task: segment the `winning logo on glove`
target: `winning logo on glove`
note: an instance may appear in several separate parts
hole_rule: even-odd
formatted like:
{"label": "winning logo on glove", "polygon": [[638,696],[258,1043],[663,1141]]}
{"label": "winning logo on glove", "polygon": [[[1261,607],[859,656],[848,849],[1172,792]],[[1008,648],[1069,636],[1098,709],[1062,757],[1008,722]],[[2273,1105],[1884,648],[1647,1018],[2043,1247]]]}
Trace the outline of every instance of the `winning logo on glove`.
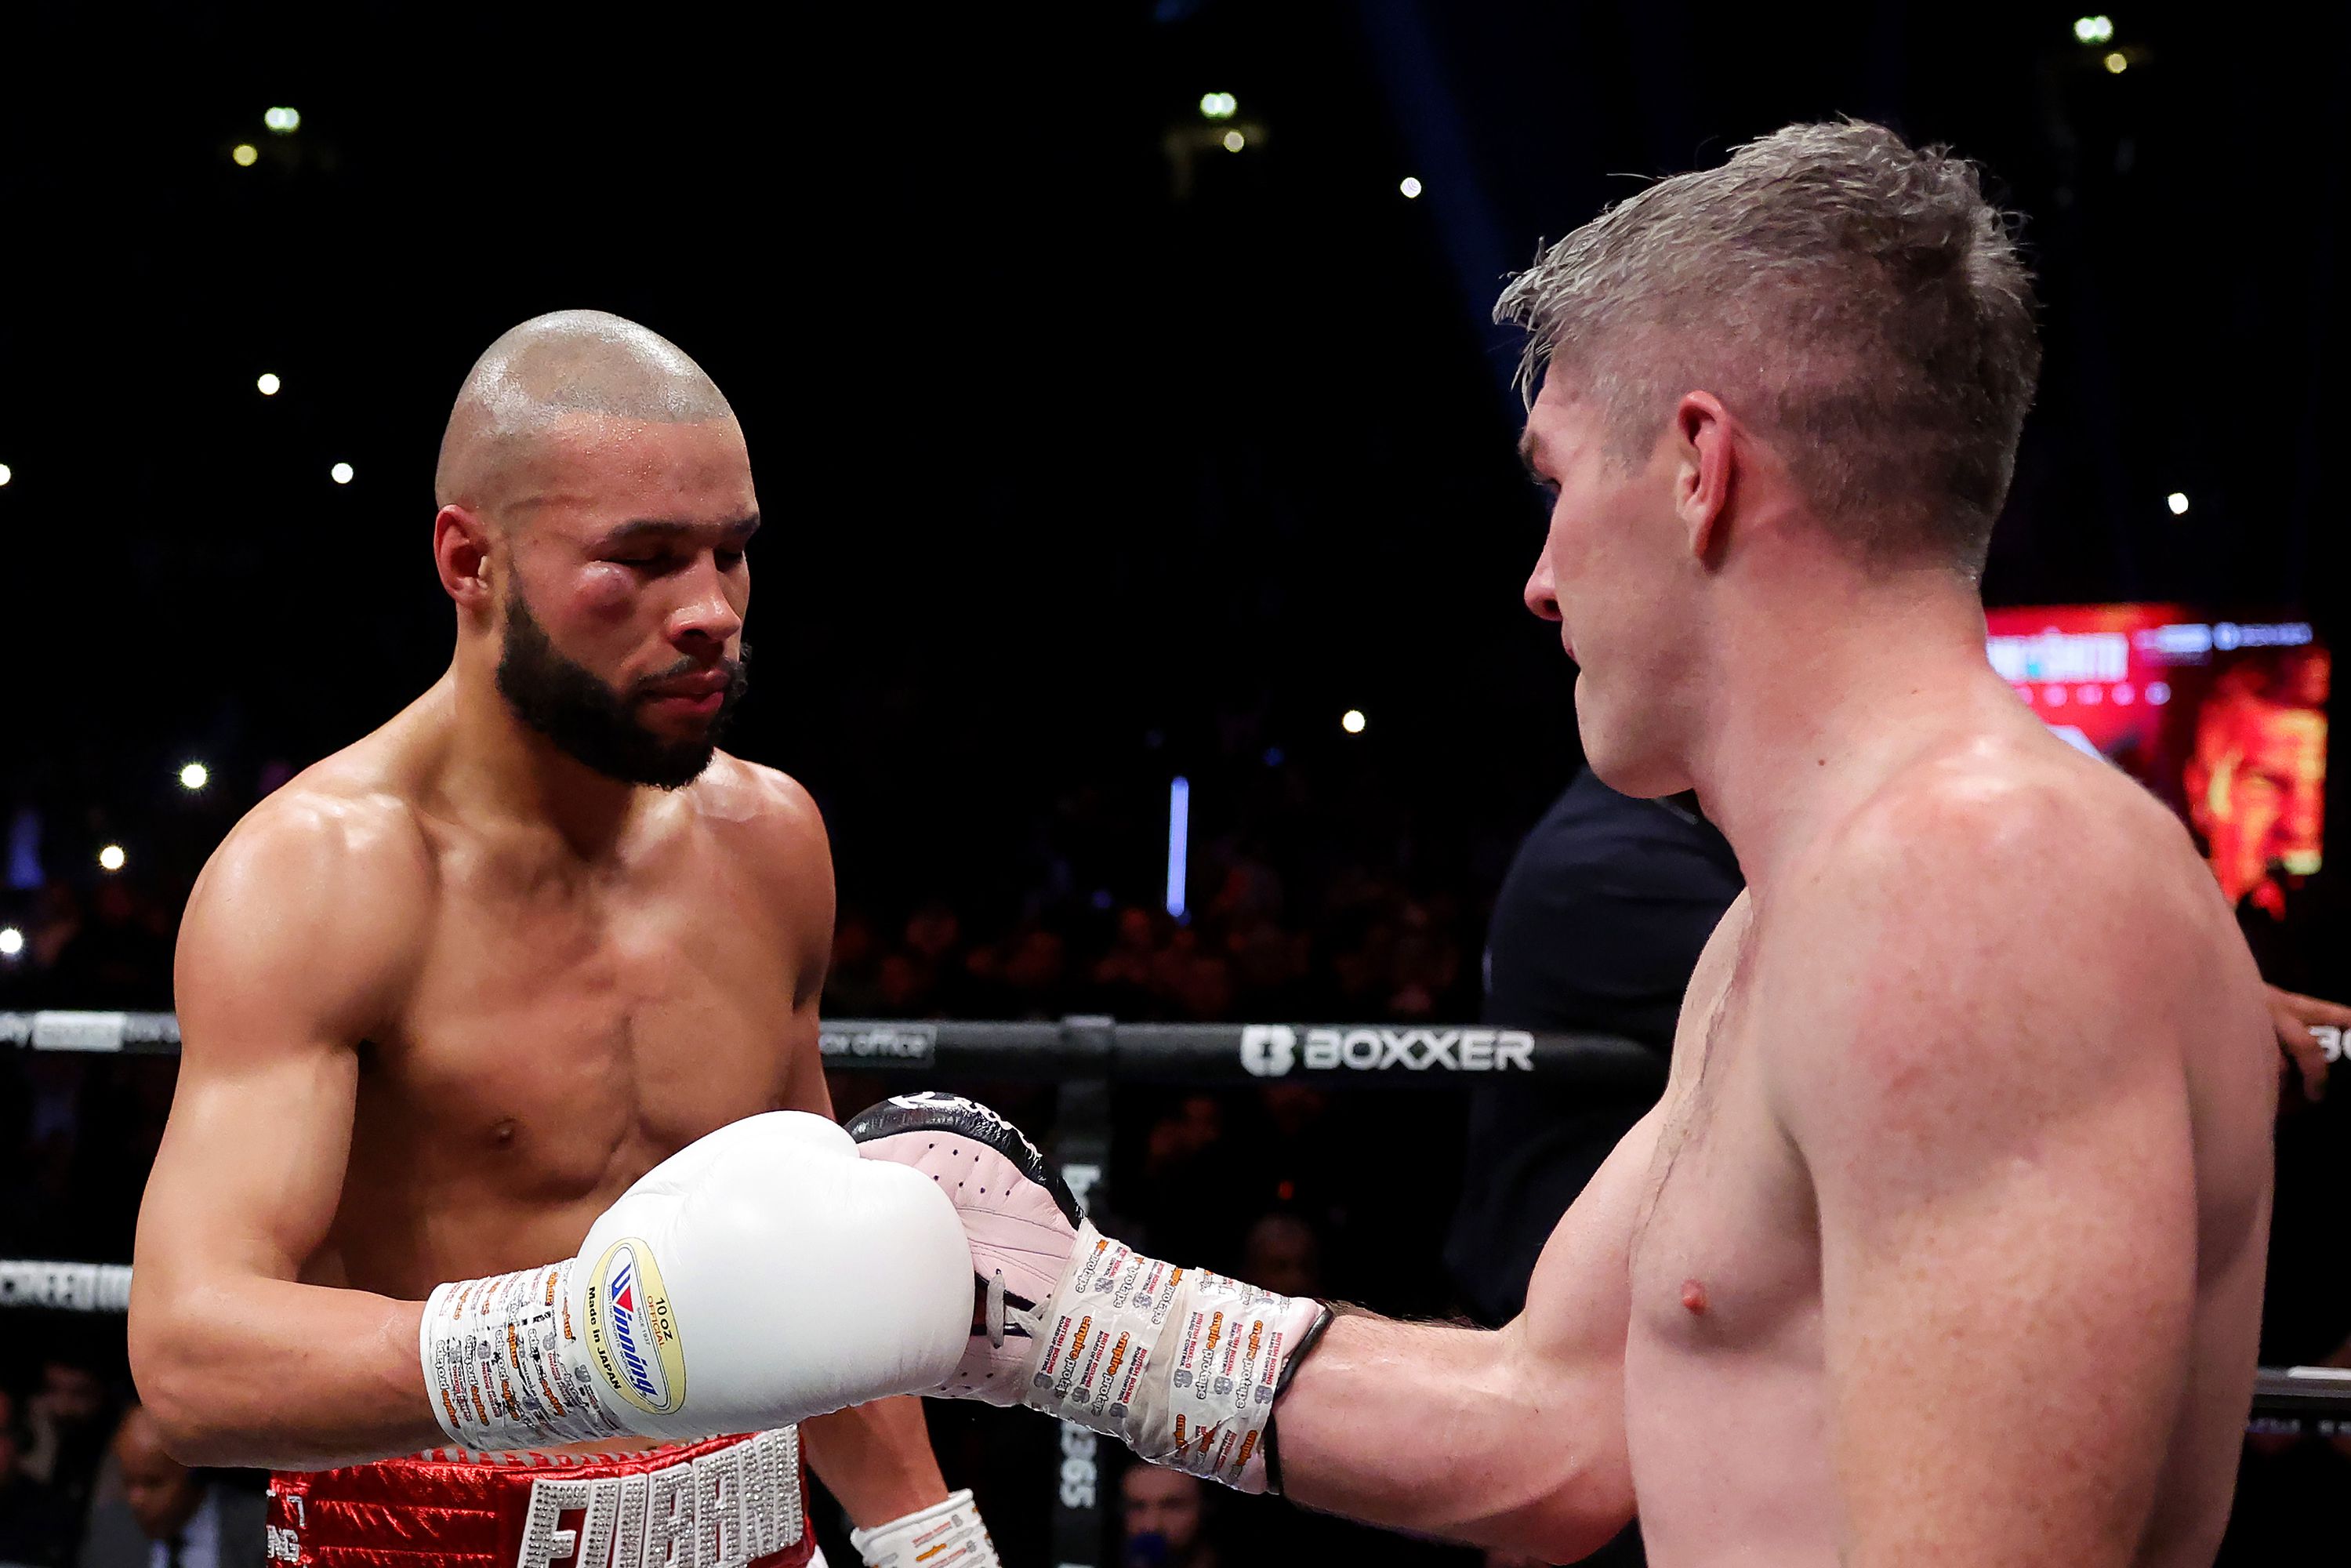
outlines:
{"label": "winning logo on glove", "polygon": [[684,1364],[674,1313],[649,1246],[639,1239],[625,1239],[609,1247],[598,1262],[587,1296],[587,1333],[591,1354],[606,1379],[632,1405],[652,1414],[673,1414],[684,1405],[685,1388]]}

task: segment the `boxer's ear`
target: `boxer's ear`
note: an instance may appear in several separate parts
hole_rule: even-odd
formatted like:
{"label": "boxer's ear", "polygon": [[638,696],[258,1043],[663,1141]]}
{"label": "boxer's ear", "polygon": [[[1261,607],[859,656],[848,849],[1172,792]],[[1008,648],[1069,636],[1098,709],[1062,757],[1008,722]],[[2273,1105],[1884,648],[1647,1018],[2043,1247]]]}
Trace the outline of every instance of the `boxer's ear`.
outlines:
{"label": "boxer's ear", "polygon": [[1735,480],[1738,429],[1718,398],[1707,392],[1686,392],[1675,408],[1670,434],[1676,458],[1674,503],[1692,556],[1711,566],[1726,543],[1726,522]]}
{"label": "boxer's ear", "polygon": [[434,545],[437,571],[445,591],[463,611],[487,612],[493,602],[490,576],[490,543],[487,525],[468,508],[451,504],[441,508],[434,521]]}

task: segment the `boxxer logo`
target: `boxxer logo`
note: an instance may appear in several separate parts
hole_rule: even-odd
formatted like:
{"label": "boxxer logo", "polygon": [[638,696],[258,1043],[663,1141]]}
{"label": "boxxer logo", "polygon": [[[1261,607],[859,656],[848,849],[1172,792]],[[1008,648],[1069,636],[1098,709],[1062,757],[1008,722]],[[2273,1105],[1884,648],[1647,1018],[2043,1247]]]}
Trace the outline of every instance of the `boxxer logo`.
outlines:
{"label": "boxxer logo", "polygon": [[1377,1071],[1398,1068],[1416,1072],[1435,1069],[1466,1071],[1532,1071],[1533,1036],[1523,1030],[1308,1028],[1301,1048],[1298,1030],[1287,1025],[1248,1025],[1242,1030],[1241,1059],[1245,1070],[1255,1076],[1281,1076],[1298,1066],[1309,1071]]}
{"label": "boxxer logo", "polygon": [[1247,1025],[1242,1031],[1241,1056],[1244,1070],[1256,1076],[1278,1076],[1287,1073],[1294,1064],[1295,1032],[1287,1026]]}

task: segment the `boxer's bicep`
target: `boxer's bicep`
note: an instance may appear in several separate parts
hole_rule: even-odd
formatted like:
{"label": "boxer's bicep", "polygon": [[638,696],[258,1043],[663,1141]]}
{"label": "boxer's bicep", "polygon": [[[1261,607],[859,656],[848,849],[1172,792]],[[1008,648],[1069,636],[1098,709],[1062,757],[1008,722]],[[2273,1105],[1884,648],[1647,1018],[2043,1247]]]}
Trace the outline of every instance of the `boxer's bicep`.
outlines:
{"label": "boxer's bicep", "polygon": [[[333,1349],[350,1370],[372,1360],[337,1347],[338,1339],[375,1332],[391,1303],[358,1293],[291,1284],[326,1237],[338,1208],[350,1140],[358,1076],[357,1041],[381,1019],[389,986],[421,925],[402,869],[313,821],[249,823],[224,845],[197,883],[183,922],[174,981],[183,1045],[172,1110],[142,1201],[135,1246],[129,1340],[142,1393],[189,1452],[203,1452],[213,1424],[262,1427],[287,1418],[266,1396],[294,1386],[274,1370]],[[391,1377],[395,1357],[384,1350],[379,1373]]]}
{"label": "boxer's bicep", "polygon": [[1549,1237],[1531,1276],[1524,1312],[1509,1331],[1524,1334],[1526,1354],[1545,1364],[1606,1376],[1617,1395],[1615,1419],[1605,1427],[1622,1453],[1621,1384],[1631,1306],[1629,1274],[1631,1244],[1668,1100],[1644,1114],[1612,1151]]}
{"label": "boxer's bicep", "polygon": [[1801,1002],[1765,1003],[1761,1024],[1774,1041],[1777,1103],[1810,1176],[1818,1207],[1829,1438],[1849,1564],[1894,1564],[1944,1553],[1963,1561],[2130,1562],[2185,1381],[2196,1280],[2194,1165],[2181,1054],[2160,1037],[2164,980],[2158,940],[2117,961],[2112,908],[2037,880],[2003,878],[1995,867],[1941,889],[1878,877],[1875,893],[1856,886],[1809,944]]}
{"label": "boxer's bicep", "polygon": [[1624,1433],[1624,1350],[1630,1313],[1626,1259],[1642,1183],[1654,1147],[1657,1113],[1652,1112],[1620,1144],[1552,1233],[1531,1280],[1525,1312],[1499,1332],[1342,1315],[1303,1362],[1277,1414],[1284,1489],[1301,1503],[1374,1523],[1569,1562],[1599,1548],[1629,1522],[1635,1508]]}
{"label": "boxer's bicep", "polygon": [[175,997],[183,1039],[180,1078],[146,1206],[172,1219],[151,1238],[159,1254],[202,1253],[223,1267],[250,1268],[287,1279],[323,1239],[336,1207],[349,1151],[357,1084],[357,1044],[382,1022],[418,925],[409,869],[395,860],[404,846],[376,844],[377,834],[296,808],[240,828],[200,876],[183,919],[175,966]]}

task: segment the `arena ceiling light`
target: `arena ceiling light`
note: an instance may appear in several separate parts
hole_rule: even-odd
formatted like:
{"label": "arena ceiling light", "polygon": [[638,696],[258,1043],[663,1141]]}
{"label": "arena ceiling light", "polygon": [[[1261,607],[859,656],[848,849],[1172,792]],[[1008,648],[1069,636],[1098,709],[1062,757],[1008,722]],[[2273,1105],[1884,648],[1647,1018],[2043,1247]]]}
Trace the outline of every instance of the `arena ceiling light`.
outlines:
{"label": "arena ceiling light", "polygon": [[101,868],[108,873],[120,872],[126,862],[126,853],[120,845],[109,843],[99,852],[98,860]]}
{"label": "arena ceiling light", "polygon": [[1407,176],[1401,181],[1398,188],[1402,195],[1407,199],[1416,199],[1422,194],[1424,187],[1422,183],[1416,177]]}
{"label": "arena ceiling light", "polygon": [[16,926],[0,928],[0,957],[14,959],[21,955],[26,945],[24,934]]}
{"label": "arena ceiling light", "polygon": [[1228,152],[1237,153],[1244,150],[1247,139],[1239,130],[1226,131],[1222,138],[1222,145]]}
{"label": "arena ceiling light", "polygon": [[2184,516],[2189,508],[2189,498],[2184,492],[2172,492],[2167,497],[2167,506],[2173,516]]}
{"label": "arena ceiling light", "polygon": [[300,123],[300,116],[298,110],[290,107],[278,106],[268,109],[263,117],[265,125],[272,131],[280,134],[289,134],[298,130]]}
{"label": "arena ceiling light", "polygon": [[208,768],[200,762],[192,761],[179,769],[178,780],[183,789],[191,792],[200,791],[205,788],[209,780]]}
{"label": "arena ceiling light", "polygon": [[257,378],[256,388],[263,396],[275,396],[281,390],[282,384],[280,378],[273,372],[264,372]]}
{"label": "arena ceiling light", "polygon": [[2093,46],[2109,43],[2114,38],[2115,26],[2109,16],[2095,15],[2078,17],[2073,25],[2074,35],[2080,43]]}
{"label": "arena ceiling light", "polygon": [[2116,50],[2104,56],[2102,64],[2110,74],[2119,75],[2128,68],[2129,61],[2127,55],[2122,51]]}
{"label": "arena ceiling light", "polygon": [[1351,708],[1343,713],[1341,719],[1341,727],[1347,734],[1355,735],[1364,732],[1367,725],[1366,717],[1362,710]]}
{"label": "arena ceiling light", "polygon": [[4,486],[8,484],[13,476],[12,471],[6,464],[0,464],[0,486]]}
{"label": "arena ceiling light", "polygon": [[1234,94],[1221,92],[1211,92],[1203,95],[1199,101],[1200,113],[1206,118],[1213,120],[1229,119],[1237,113],[1238,103]]}
{"label": "arena ceiling light", "polygon": [[251,167],[256,162],[258,154],[256,147],[249,143],[239,143],[232,149],[231,156],[234,162],[242,167]]}
{"label": "arena ceiling light", "polygon": [[340,486],[346,486],[351,483],[355,476],[355,470],[349,462],[338,462],[331,466],[329,473],[334,483]]}

